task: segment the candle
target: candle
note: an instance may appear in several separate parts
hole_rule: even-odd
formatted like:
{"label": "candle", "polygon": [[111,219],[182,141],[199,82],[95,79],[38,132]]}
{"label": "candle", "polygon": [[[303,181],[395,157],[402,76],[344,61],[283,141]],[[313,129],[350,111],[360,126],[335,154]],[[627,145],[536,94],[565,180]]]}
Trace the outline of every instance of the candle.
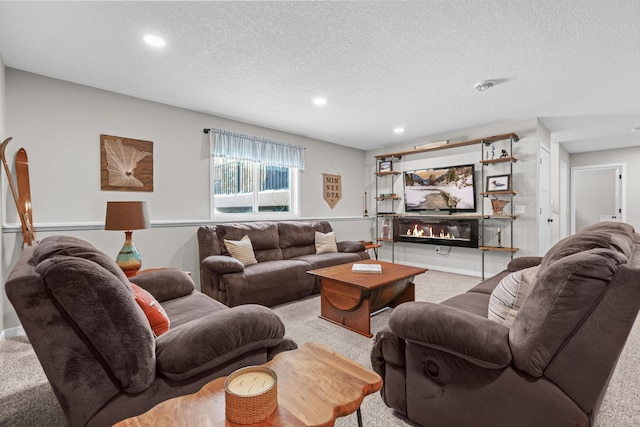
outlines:
{"label": "candle", "polygon": [[225,408],[226,418],[230,421],[237,424],[254,424],[264,420],[274,413],[278,406],[277,395],[277,375],[270,369],[263,366],[249,366],[237,370],[230,374],[225,382]]}
{"label": "candle", "polygon": [[235,376],[228,384],[228,390],[237,395],[248,396],[262,393],[274,385],[275,379],[269,373],[255,371],[253,372],[248,372]]}

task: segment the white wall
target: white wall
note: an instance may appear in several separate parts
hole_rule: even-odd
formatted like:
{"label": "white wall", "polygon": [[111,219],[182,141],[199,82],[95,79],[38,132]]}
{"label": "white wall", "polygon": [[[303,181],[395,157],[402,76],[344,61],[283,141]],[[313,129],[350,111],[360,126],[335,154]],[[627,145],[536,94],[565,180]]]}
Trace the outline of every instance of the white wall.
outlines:
{"label": "white wall", "polygon": [[[537,205],[538,183],[537,172],[539,139],[537,119],[532,119],[519,122],[494,125],[427,137],[403,146],[390,146],[386,148],[367,152],[366,187],[370,201],[371,211],[375,212],[375,180],[376,162],[373,156],[413,149],[415,145],[444,140],[455,142],[514,132],[519,135],[520,141],[514,144],[513,155],[519,159],[513,166],[512,186],[518,193],[513,199],[513,206],[524,206],[525,212],[514,221],[514,246],[520,249],[514,256],[537,255],[538,230],[537,217]],[[474,275],[479,275],[482,270],[482,252],[477,249],[453,247],[446,256],[435,253],[435,245],[408,243],[384,243],[379,252],[381,259],[390,260],[394,257],[396,262],[423,266],[438,270]],[[471,163],[476,163],[477,193],[482,191],[480,180],[480,161],[482,157],[481,145],[471,146],[440,150],[406,156],[399,160],[394,159],[393,169],[397,171],[413,170],[418,168],[441,167]],[[503,269],[510,258],[505,252],[487,251],[485,255],[485,277]],[[493,226],[485,230],[487,244],[492,245],[497,226],[503,228],[503,246],[510,238],[507,222],[493,222]],[[403,192],[402,175],[398,175],[393,189],[400,196]],[[480,203],[490,203],[478,195],[477,205],[480,212]],[[491,212],[491,208],[487,205],[484,212]],[[399,205],[403,211],[402,200]],[[449,247],[442,247],[446,252]],[[514,207],[508,205],[507,209]],[[497,149],[500,143],[496,143]]]}
{"label": "white wall", "polygon": [[[0,142],[4,140],[7,136],[6,129],[6,111],[5,78],[5,69],[2,57],[0,57]],[[4,308],[6,296],[3,289],[0,293],[0,331],[4,330]],[[4,211],[2,199],[0,196],[0,224],[3,223],[3,211]],[[4,188],[5,177],[4,172],[0,172],[0,188]],[[4,278],[2,263],[0,261],[0,278]],[[2,245],[0,245],[0,260],[3,259],[3,252]],[[1,230],[1,225],[0,226],[0,232]]]}
{"label": "white wall", "polygon": [[640,182],[640,169],[638,166],[640,163],[640,147],[627,148],[581,153],[575,153],[570,155],[570,167],[589,166],[612,164],[626,164],[626,190],[625,194],[626,202],[626,216],[625,221],[640,231],[640,197],[637,196],[637,183]]}
{"label": "white wall", "polygon": [[[54,234],[72,235],[88,240],[106,253],[116,255],[123,243],[125,233],[102,231],[107,200],[147,200],[153,229],[134,231],[134,242],[143,257],[143,268],[170,266],[191,271],[198,286],[199,278],[196,232],[198,226],[209,222],[209,141],[202,129],[214,127],[305,146],[305,169],[301,174],[301,217],[329,219],[339,240],[370,239],[370,219],[363,218],[363,172],[366,155],[363,151],[196,112],[134,98],[12,69],[6,69],[6,134],[14,138],[7,151],[8,158],[13,159],[17,150],[23,146],[28,153],[34,222],[38,239]],[[154,192],[105,192],[100,189],[99,137],[100,133],[154,141]],[[5,218],[2,239],[2,266],[7,275],[21,251],[21,239],[15,207],[7,186],[3,184],[2,210]],[[328,170],[333,174],[335,169],[342,175],[343,197],[332,210],[322,198],[322,173]],[[18,325],[12,306],[4,302],[4,329]],[[223,221],[238,221],[240,217],[227,217]]]}

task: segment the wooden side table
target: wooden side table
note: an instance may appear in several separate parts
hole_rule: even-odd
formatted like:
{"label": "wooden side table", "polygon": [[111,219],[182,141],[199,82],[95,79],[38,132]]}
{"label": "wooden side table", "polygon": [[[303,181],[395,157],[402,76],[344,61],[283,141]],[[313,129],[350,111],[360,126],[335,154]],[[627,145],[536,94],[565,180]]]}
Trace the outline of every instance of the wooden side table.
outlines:
{"label": "wooden side table", "polygon": [[382,244],[377,244],[370,241],[361,241],[361,242],[364,246],[366,251],[373,249],[376,261],[377,259],[378,261],[378,248],[382,247]]}
{"label": "wooden side table", "polygon": [[[272,369],[278,377],[278,408],[268,419],[250,426],[264,427],[271,426],[287,427],[308,426],[332,426],[337,417],[345,416],[357,411],[359,425],[361,426],[360,406],[364,397],[381,389],[382,380],[379,375],[317,343],[307,343],[298,349],[278,354],[273,360],[263,365]],[[226,377],[213,380],[196,393],[171,399],[159,404],[144,414],[121,421],[114,427],[143,427],[166,426],[178,427],[207,426],[240,426],[227,420],[225,414],[225,400],[224,385]]]}

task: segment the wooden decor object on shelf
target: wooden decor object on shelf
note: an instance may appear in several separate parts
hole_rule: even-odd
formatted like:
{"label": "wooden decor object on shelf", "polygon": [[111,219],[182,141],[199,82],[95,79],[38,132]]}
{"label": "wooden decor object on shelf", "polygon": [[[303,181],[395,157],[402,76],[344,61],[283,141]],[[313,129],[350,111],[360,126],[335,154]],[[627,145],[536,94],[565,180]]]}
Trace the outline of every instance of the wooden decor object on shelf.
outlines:
{"label": "wooden decor object on shelf", "polygon": [[510,201],[494,198],[495,199],[491,199],[491,203],[494,216],[495,215],[504,215],[504,208],[508,203],[509,205]]}

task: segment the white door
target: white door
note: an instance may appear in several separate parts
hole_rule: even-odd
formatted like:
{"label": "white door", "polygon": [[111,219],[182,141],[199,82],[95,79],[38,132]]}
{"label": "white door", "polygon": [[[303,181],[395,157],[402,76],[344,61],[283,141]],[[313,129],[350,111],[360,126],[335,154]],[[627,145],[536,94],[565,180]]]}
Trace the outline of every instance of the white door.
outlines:
{"label": "white door", "polygon": [[577,232],[592,224],[602,221],[624,221],[623,194],[624,165],[596,165],[594,166],[576,167],[572,168],[572,213],[571,230],[572,234]]}
{"label": "white door", "polygon": [[544,145],[540,145],[539,174],[539,218],[538,222],[539,226],[539,243],[538,252],[541,256],[545,254],[551,246],[552,226],[551,210],[550,187],[550,162],[549,164],[550,155],[549,151]]}

